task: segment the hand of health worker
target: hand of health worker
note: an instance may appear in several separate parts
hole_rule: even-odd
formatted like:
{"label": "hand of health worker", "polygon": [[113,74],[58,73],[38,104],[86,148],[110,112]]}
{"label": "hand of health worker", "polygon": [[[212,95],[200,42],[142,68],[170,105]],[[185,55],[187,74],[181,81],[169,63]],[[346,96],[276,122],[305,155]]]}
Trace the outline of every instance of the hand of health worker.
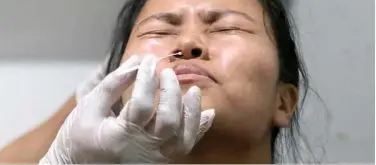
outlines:
{"label": "hand of health worker", "polygon": [[[172,156],[186,154],[191,150],[194,145],[210,127],[214,117],[214,110],[200,111],[200,90],[196,87],[192,87],[182,98],[180,89],[175,73],[170,69],[165,69],[160,76],[160,95],[158,104],[154,108],[154,99],[157,86],[157,81],[155,73],[156,58],[152,56],[147,56],[143,59],[137,56],[133,56],[116,70],[107,76],[90,92],[79,101],[76,107],[68,117],[59,131],[47,154],[40,160],[40,164],[57,164],[68,163],[66,164],[85,163],[167,163]],[[132,95],[118,117],[114,116],[111,110],[111,106],[120,98],[122,93],[131,85],[136,76],[136,80]],[[130,71],[131,67],[140,65],[139,71]],[[156,110],[154,118],[154,109]]]}
{"label": "hand of health worker", "polygon": [[92,73],[90,75],[88,78],[78,85],[78,86],[75,93],[76,100],[77,102],[91,91],[92,91],[94,87],[98,85],[105,77],[106,75],[106,71],[110,55],[107,55],[104,62]]}

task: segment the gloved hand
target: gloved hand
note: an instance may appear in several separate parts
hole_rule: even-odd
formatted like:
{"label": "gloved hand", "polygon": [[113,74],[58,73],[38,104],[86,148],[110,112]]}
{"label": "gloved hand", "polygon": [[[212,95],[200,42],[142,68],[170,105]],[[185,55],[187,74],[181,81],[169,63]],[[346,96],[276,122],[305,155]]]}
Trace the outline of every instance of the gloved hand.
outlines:
{"label": "gloved hand", "polygon": [[[180,89],[175,73],[170,69],[165,69],[160,76],[160,98],[156,108],[154,107],[154,99],[157,86],[157,82],[155,72],[156,58],[152,56],[148,56],[144,58],[137,56],[133,56],[116,70],[107,76],[89,93],[82,98],[78,103],[76,107],[68,117],[59,131],[47,154],[40,160],[40,164],[61,164],[65,163],[73,164],[78,163],[82,164],[87,163],[167,163],[172,156],[184,154],[188,153],[196,143],[210,127],[214,117],[214,110],[200,111],[200,90],[196,87],[192,87],[182,98]],[[111,110],[112,105],[131,84],[136,76],[136,80],[132,95],[118,117],[114,116]],[[140,64],[138,72],[129,70]],[[155,117],[153,116],[155,108],[156,110]]]}
{"label": "gloved hand", "polygon": [[92,73],[90,75],[88,78],[78,85],[78,86],[75,93],[76,100],[77,102],[87,94],[104,79],[106,75],[106,71],[110,55],[107,55],[104,62]]}

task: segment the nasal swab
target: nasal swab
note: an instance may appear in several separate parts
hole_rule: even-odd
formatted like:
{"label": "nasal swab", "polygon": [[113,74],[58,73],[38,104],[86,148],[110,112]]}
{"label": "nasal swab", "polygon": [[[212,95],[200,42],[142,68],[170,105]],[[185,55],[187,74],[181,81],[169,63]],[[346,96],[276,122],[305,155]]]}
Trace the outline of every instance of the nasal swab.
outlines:
{"label": "nasal swab", "polygon": [[174,56],[178,56],[178,57],[182,56],[182,52],[180,50],[179,52],[170,54],[159,58],[157,61],[157,63],[161,60],[167,57]]}
{"label": "nasal swab", "polygon": [[[174,56],[178,56],[178,57],[182,56],[182,52],[180,50],[179,52],[170,54],[165,56],[160,57],[157,61],[156,63],[157,63],[163,59],[169,57]],[[139,65],[137,66],[135,66],[128,69],[127,70],[126,72],[131,72],[139,69]]]}

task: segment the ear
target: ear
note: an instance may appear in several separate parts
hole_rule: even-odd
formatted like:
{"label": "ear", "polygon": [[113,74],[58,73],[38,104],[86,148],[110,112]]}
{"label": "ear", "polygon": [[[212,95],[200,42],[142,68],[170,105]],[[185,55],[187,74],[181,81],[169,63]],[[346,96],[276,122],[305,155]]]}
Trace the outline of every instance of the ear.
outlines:
{"label": "ear", "polygon": [[284,84],[280,83],[277,88],[276,109],[273,119],[273,122],[275,126],[280,127],[289,127],[292,115],[293,115],[297,108],[298,103],[299,99],[299,93],[297,87],[291,84]]}

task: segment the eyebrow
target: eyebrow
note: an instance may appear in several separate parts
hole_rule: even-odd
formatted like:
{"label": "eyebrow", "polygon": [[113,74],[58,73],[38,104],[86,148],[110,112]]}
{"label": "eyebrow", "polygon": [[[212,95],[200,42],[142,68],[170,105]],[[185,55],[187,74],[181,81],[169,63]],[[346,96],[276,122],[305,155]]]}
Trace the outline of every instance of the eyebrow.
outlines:
{"label": "eyebrow", "polygon": [[[143,24],[144,24],[152,20],[158,20],[169,23],[169,24],[174,25],[180,25],[182,22],[182,16],[178,14],[174,13],[158,13],[150,16],[139,22],[136,26],[139,27]],[[214,21],[215,21],[221,17],[223,17],[232,14],[238,15],[243,17],[249,21],[251,22],[255,22],[255,19],[249,15],[245,13],[237,11],[232,10],[228,10],[214,9],[215,10],[210,10],[208,11],[208,15],[210,15],[216,17]]]}
{"label": "eyebrow", "polygon": [[251,16],[245,13],[238,11],[231,10],[227,10],[215,9],[216,10],[212,10],[208,11],[209,15],[214,15],[218,20],[221,16],[222,17],[229,15],[237,15],[242,17],[246,19],[251,22],[255,22],[255,19]]}
{"label": "eyebrow", "polygon": [[152,20],[158,20],[169,23],[169,24],[174,25],[180,25],[182,23],[182,19],[180,15],[173,13],[158,13],[153,15],[152,15],[141,21],[137,24],[138,27]]}

